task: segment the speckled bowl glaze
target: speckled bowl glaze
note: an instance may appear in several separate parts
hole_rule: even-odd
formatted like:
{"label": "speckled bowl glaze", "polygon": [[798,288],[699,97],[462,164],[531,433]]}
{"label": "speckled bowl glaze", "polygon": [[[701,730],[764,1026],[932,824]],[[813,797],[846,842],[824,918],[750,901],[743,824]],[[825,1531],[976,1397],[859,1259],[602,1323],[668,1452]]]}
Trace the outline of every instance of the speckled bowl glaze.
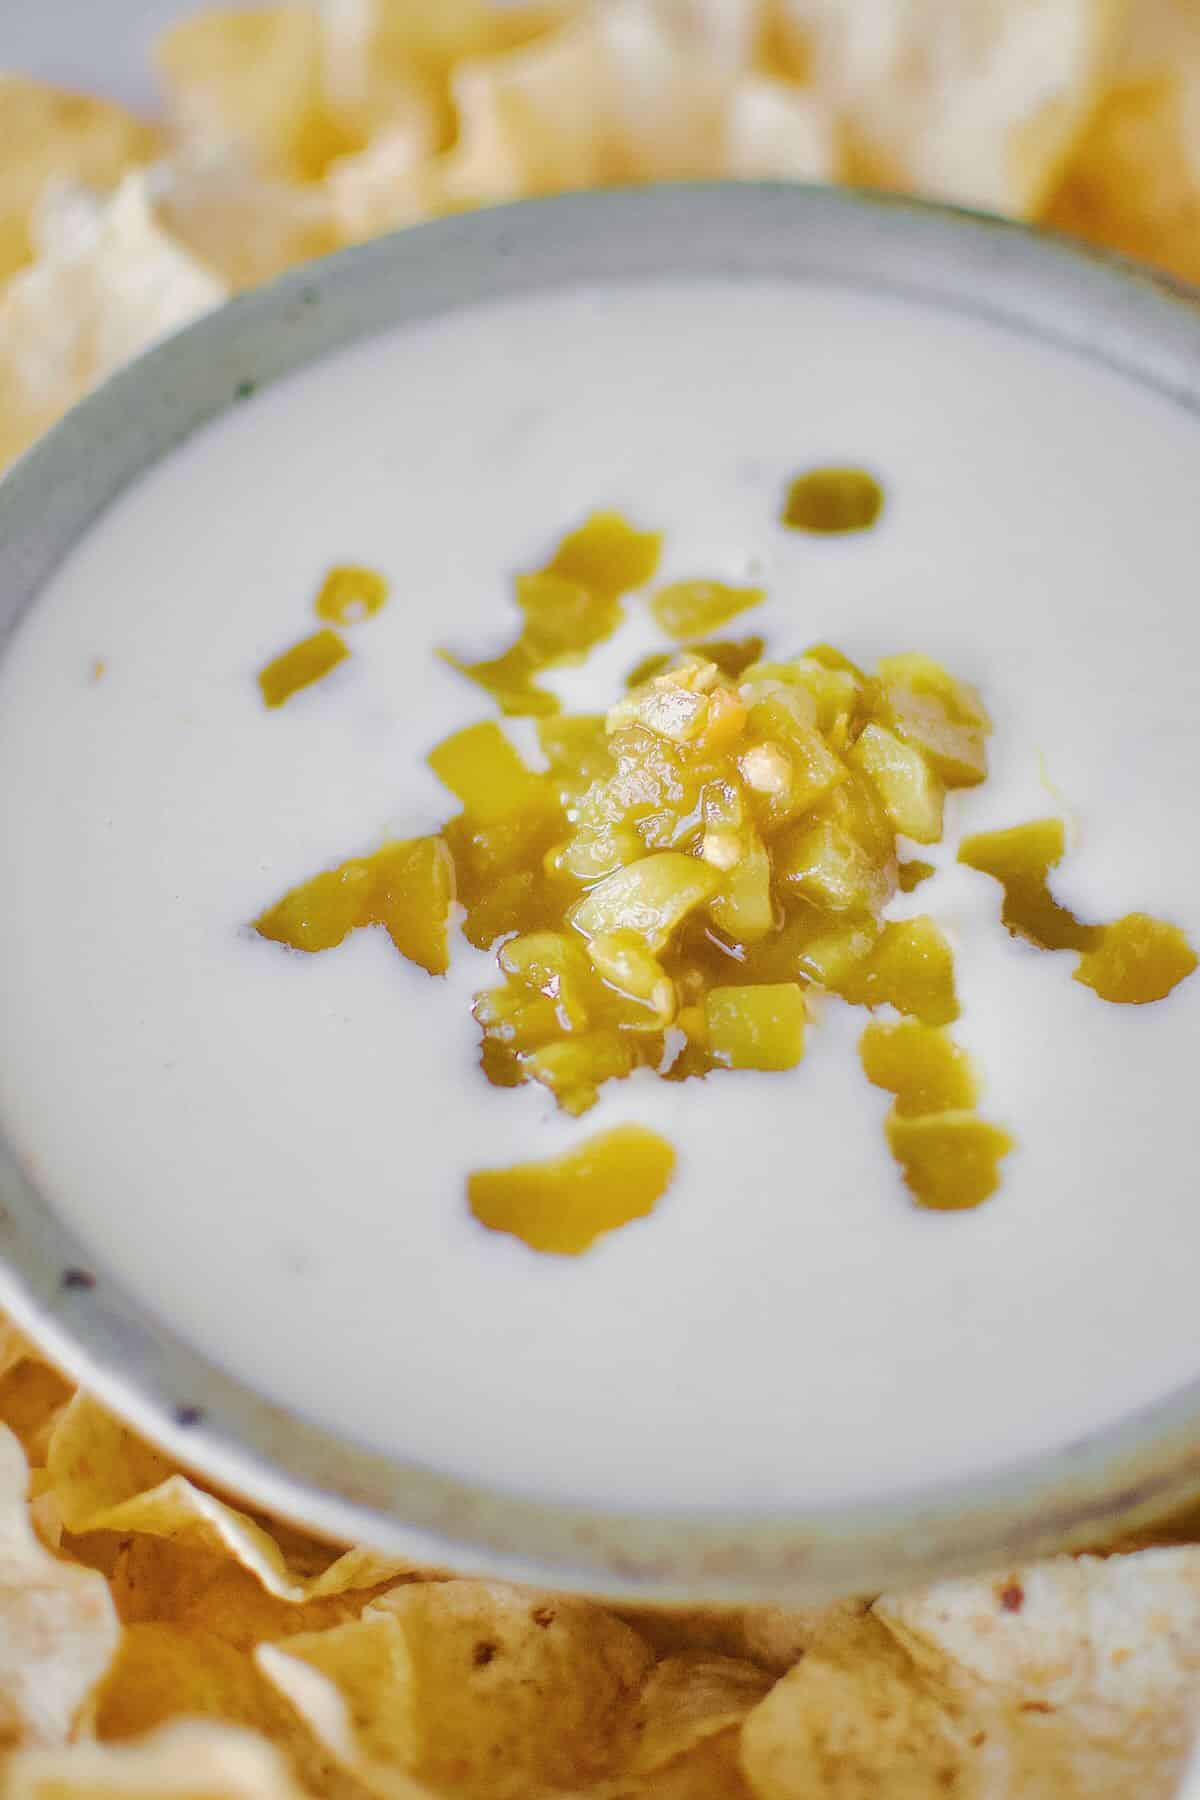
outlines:
{"label": "speckled bowl glaze", "polygon": [[[39,443],[0,485],[0,628],[7,637],[52,571],[104,506],[188,434],[232,405],[247,380],[261,385],[377,329],[427,319],[465,303],[609,280],[704,276],[834,280],[986,317],[1119,370],[1182,407],[1200,413],[1200,304],[1172,283],[1015,226],[935,206],[796,186],[718,185],[572,196],[441,221],[335,256],[227,305],[122,371]],[[779,1515],[596,1511],[577,1505],[535,1503],[372,1454],[279,1408],[194,1353],[89,1258],[8,1150],[0,1143],[0,1301],[57,1362],[190,1468],[253,1503],[336,1539],[361,1541],[421,1562],[642,1599],[819,1601],[834,1595],[898,1586],[1085,1543],[1142,1523],[1200,1494],[1200,1379],[1110,1431],[987,1479],[889,1496],[869,1505]]]}

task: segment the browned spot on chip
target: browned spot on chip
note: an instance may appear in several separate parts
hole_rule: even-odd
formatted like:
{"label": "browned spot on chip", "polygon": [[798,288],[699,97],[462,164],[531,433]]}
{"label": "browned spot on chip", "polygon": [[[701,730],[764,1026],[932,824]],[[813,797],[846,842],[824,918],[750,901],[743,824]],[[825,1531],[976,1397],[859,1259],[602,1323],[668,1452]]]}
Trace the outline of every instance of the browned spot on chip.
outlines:
{"label": "browned spot on chip", "polygon": [[1018,1581],[1012,1581],[1001,1589],[999,1596],[1002,1606],[1006,1611],[1014,1613],[1020,1612],[1024,1604],[1025,1596],[1024,1589]]}

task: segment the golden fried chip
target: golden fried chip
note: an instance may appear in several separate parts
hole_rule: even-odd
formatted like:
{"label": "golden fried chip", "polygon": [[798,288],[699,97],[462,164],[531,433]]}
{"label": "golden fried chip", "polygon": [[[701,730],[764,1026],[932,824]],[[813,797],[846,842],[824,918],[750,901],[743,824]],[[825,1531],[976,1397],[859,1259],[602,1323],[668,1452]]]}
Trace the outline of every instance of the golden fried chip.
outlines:
{"label": "golden fried chip", "polygon": [[37,1352],[31,1343],[7,1316],[0,1312],[0,1376],[5,1375],[23,1361],[37,1356]]}
{"label": "golden fried chip", "polygon": [[876,185],[906,189],[1025,216],[1035,213],[1051,189],[1090,116],[1113,50],[1127,0],[980,0],[968,7],[955,0],[876,0],[868,7],[851,0],[781,0],[789,22],[810,44],[814,83],[835,109],[850,161],[843,173]]}
{"label": "golden fried chip", "polygon": [[117,1645],[120,1627],[103,1577],[53,1557],[36,1541],[26,1513],[27,1466],[19,1444],[12,1432],[0,1426],[0,1746],[64,1742],[85,1697],[104,1672]]}
{"label": "golden fried chip", "polygon": [[258,1733],[284,1755],[304,1789],[323,1795],[336,1794],[340,1781],[327,1752],[298,1713],[261,1672],[251,1655],[211,1634],[164,1624],[141,1624],[125,1628],[112,1664],[88,1701],[80,1726],[87,1734],[108,1743],[136,1739],[181,1717],[210,1719]]}
{"label": "golden fried chip", "polygon": [[334,156],[354,147],[330,115],[324,101],[322,28],[318,8],[301,3],[247,8],[211,8],[181,19],[158,38],[154,60],[167,90],[170,107],[186,139],[203,150],[248,152],[265,173],[304,180],[318,177]]}
{"label": "golden fried chip", "polygon": [[[758,0],[624,0],[618,5],[512,11],[507,50],[481,32],[477,50],[440,68],[454,127],[432,126],[412,83],[415,0],[376,0],[373,16],[387,19],[403,49],[366,61],[358,41],[351,62],[361,62],[349,90],[369,94],[373,78],[392,94],[373,110],[387,122],[360,154],[341,158],[329,171],[328,186],[338,226],[347,238],[359,239],[445,211],[519,196],[621,181],[709,175],[832,177],[834,166],[830,117],[817,97],[751,71],[751,59],[760,24]],[[330,25],[355,36],[334,2]],[[340,0],[346,21],[359,14],[359,0]],[[449,146],[439,155],[428,154],[435,131]],[[399,67],[405,80],[378,73]],[[473,10],[447,9],[461,20]]]}
{"label": "golden fried chip", "polygon": [[450,84],[459,119],[458,141],[443,161],[440,186],[449,203],[465,204],[616,182],[705,176],[721,172],[730,99],[741,70],[739,50],[723,29],[700,33],[689,29],[688,11],[665,0],[642,0],[641,4],[591,7],[562,29],[510,53],[459,65]]}
{"label": "golden fried chip", "polygon": [[925,1683],[949,1704],[968,1708],[989,1739],[991,1764],[1004,1772],[1006,1792],[1048,1794],[1066,1800],[1116,1800],[1135,1793],[1142,1800],[1173,1795],[1195,1727],[1195,1694],[1200,1676],[1200,1549],[1150,1550],[1106,1559],[1060,1557],[1031,1567],[999,1572],[994,1578],[946,1582],[916,1596],[881,1599],[874,1612],[913,1657]]}
{"label": "golden fried chip", "polygon": [[33,255],[29,222],[48,182],[78,181],[88,187],[104,190],[114,187],[126,170],[152,159],[159,145],[158,131],[108,100],[60,90],[15,74],[0,75],[0,284]]}
{"label": "golden fried chip", "polygon": [[278,1740],[297,1735],[297,1722],[256,1666],[251,1655],[210,1634],[159,1623],[126,1626],[110,1667],[87,1705],[86,1724],[90,1733],[105,1742],[137,1737],[177,1716],[208,1717],[254,1729]]}
{"label": "golden fried chip", "polygon": [[455,1580],[398,1588],[368,1608],[358,1623],[258,1650],[259,1665],[288,1697],[339,1761],[373,1785],[398,1772],[484,1800],[512,1800],[545,1787],[581,1787],[605,1774],[632,1741],[634,1705],[652,1658],[638,1635],[599,1608],[577,1599],[485,1582]]}
{"label": "golden fried chip", "polygon": [[374,1586],[408,1571],[408,1565],[379,1557],[364,1549],[348,1549],[315,1573],[302,1573],[290,1560],[275,1537],[245,1514],[192,1483],[169,1462],[87,1396],[78,1393],[62,1417],[50,1443],[46,1468],[66,1527],[73,1532],[139,1532],[231,1556],[248,1569],[268,1592],[294,1605],[359,1588]]}
{"label": "golden fried chip", "polygon": [[341,156],[329,168],[323,186],[330,206],[335,228],[345,242],[352,243],[429,218],[447,207],[443,181],[445,157],[428,157],[423,126],[399,125],[379,133],[359,154]]}
{"label": "golden fried chip", "polygon": [[39,1467],[45,1462],[49,1441],[60,1413],[72,1396],[72,1387],[56,1370],[34,1357],[26,1356],[0,1377],[0,1421],[16,1435],[31,1466]]}
{"label": "golden fried chip", "polygon": [[664,1768],[627,1786],[620,1784],[611,1800],[639,1800],[643,1794],[647,1800],[754,1800],[754,1795],[741,1766],[740,1733],[736,1727],[705,1739]]}
{"label": "golden fried chip", "polygon": [[837,154],[831,112],[818,93],[761,75],[748,75],[737,84],[731,98],[726,126],[726,172],[731,176],[747,179],[794,179],[808,181],[831,181],[835,178]]}
{"label": "golden fried chip", "polygon": [[1042,214],[1045,224],[1168,270],[1188,281],[1200,282],[1200,178],[1187,159],[1185,91],[1179,74],[1174,71],[1142,80],[1121,82],[1106,95]]}
{"label": "golden fried chip", "polygon": [[83,1742],[62,1749],[26,1751],[13,1756],[5,1767],[5,1800],[305,1800],[305,1790],[298,1786],[276,1749],[251,1732],[209,1723],[184,1722],[164,1728],[136,1744],[114,1746]]}
{"label": "golden fried chip", "polygon": [[911,1658],[877,1620],[867,1615],[838,1643],[811,1651],[776,1686],[742,1726],[742,1767],[757,1800],[862,1800],[875,1793],[891,1800],[935,1800],[948,1794],[973,1795],[981,1791],[972,1784],[982,1752],[949,1705],[926,1689]]}
{"label": "golden fried chip", "polygon": [[744,1661],[693,1653],[665,1659],[653,1669],[642,1690],[635,1717],[636,1746],[626,1765],[625,1774],[644,1777],[661,1773],[708,1741],[738,1725],[772,1688],[772,1676]]}
{"label": "golden fried chip", "polygon": [[385,0],[327,0],[322,10],[324,79],[332,108],[347,133],[364,141],[401,126],[429,154],[450,144],[455,124],[449,93],[449,75],[455,65],[469,58],[487,57],[515,47],[561,24],[573,10],[571,2],[496,6],[491,0]]}
{"label": "golden fried chip", "polygon": [[343,240],[330,195],[323,187],[290,181],[257,172],[243,157],[228,155],[217,159],[180,155],[154,172],[152,191],[157,221],[233,291],[263,283],[292,266],[338,249]]}
{"label": "golden fried chip", "polygon": [[46,253],[16,275],[0,295],[0,468],[107,374],[154,341],[224,299],[226,286],[170,238],[154,218],[142,174],[127,176],[111,200],[98,205],[80,193],[61,201],[45,228]]}
{"label": "golden fried chip", "polygon": [[213,1635],[242,1650],[251,1650],[257,1643],[325,1629],[355,1619],[386,1584],[352,1589],[303,1602],[288,1601],[268,1591],[251,1571],[228,1554],[138,1533],[120,1537],[104,1532],[104,1539],[118,1547],[108,1572],[112,1596],[123,1624],[169,1623],[190,1631]]}
{"label": "golden fried chip", "polygon": [[867,1601],[846,1598],[822,1607],[788,1609],[769,1606],[733,1607],[622,1607],[619,1614],[648,1642],[660,1658],[698,1652],[712,1656],[750,1662],[777,1675],[786,1671],[812,1649],[854,1627],[868,1609]]}

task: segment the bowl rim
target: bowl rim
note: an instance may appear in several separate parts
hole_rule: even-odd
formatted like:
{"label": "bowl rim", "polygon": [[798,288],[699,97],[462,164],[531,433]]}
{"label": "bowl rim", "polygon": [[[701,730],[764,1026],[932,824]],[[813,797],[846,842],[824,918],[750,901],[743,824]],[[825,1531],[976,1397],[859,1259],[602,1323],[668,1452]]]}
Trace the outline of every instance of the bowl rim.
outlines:
{"label": "bowl rim", "polygon": [[[627,1599],[815,1603],[1014,1562],[1116,1536],[1200,1496],[1200,1377],[1106,1430],[987,1475],[843,1505],[780,1510],[616,1510],[519,1496],[374,1453],[273,1403],[190,1348],[102,1266],[41,1196],[0,1133],[0,1303],[56,1363],[148,1438],[219,1487],[330,1540],[362,1542],[416,1564],[493,1575]],[[605,191],[534,200],[423,224],[304,266],[211,312],[117,372],[26,453],[0,483],[0,653],[27,606],[97,514],[150,464],[256,387],[374,331],[496,299],[614,281],[715,277],[840,283],[975,314],[1119,371],[1200,416],[1200,295],[1172,279],[1041,231],[959,208],[863,191],[778,183],[720,182]]]}

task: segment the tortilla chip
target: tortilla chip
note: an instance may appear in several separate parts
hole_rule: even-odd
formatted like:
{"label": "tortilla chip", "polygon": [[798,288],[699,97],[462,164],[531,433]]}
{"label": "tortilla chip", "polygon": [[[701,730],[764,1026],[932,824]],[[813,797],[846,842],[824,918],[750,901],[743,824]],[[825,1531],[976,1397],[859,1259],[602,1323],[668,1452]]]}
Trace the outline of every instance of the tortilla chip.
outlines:
{"label": "tortilla chip", "polygon": [[[402,137],[406,162],[396,170],[405,180],[394,217],[414,217],[414,184],[420,183],[421,205],[432,211],[616,182],[717,174],[723,165],[725,121],[731,91],[741,71],[745,30],[731,31],[720,9],[689,7],[672,0],[614,0],[611,5],[583,9],[564,26],[505,52],[460,61],[449,78],[457,126],[453,147],[427,165],[419,164],[419,145],[410,133]],[[387,217],[376,163],[374,217]],[[744,2],[729,11],[737,22],[754,14]],[[708,18],[709,29],[696,33],[691,22]]]}
{"label": "tortilla chip", "polygon": [[1046,224],[1172,272],[1184,279],[1200,283],[1200,184],[1189,163],[1187,153],[1186,91],[1178,74],[1168,73],[1140,81],[1121,83],[1106,95],[1042,215]]}
{"label": "tortilla chip", "polygon": [[750,1664],[729,1658],[692,1654],[666,1659],[654,1668],[643,1687],[634,1719],[635,1746],[624,1771],[630,1776],[648,1777],[665,1771],[705,1743],[736,1728],[773,1687],[772,1677]]}
{"label": "tortilla chip", "polygon": [[4,1376],[24,1359],[37,1357],[37,1351],[25,1336],[4,1314],[0,1313],[0,1376]]}
{"label": "tortilla chip", "polygon": [[330,1628],[358,1617],[364,1607],[381,1593],[380,1586],[352,1589],[305,1602],[287,1601],[268,1591],[251,1571],[225,1553],[198,1548],[169,1539],[137,1534],[122,1538],[106,1532],[105,1539],[117,1546],[109,1578],[114,1601],[123,1624],[169,1622],[186,1630],[208,1633],[246,1652],[259,1643]]}
{"label": "tortilla chip", "polygon": [[46,253],[14,277],[0,295],[0,468],[107,374],[156,340],[222,300],[226,287],[167,236],[154,219],[143,175],[126,176],[112,199],[100,204],[78,190],[58,197],[38,227]]}
{"label": "tortilla chip", "polygon": [[158,131],[110,101],[61,90],[17,75],[0,73],[0,118],[3,122],[3,152],[0,158],[0,283],[31,258],[30,219],[48,181],[72,180],[97,189],[113,188],[127,169],[150,160],[158,152]]}
{"label": "tortilla chip", "polygon": [[642,1791],[653,1800],[754,1800],[754,1795],[742,1768],[740,1750],[740,1731],[732,1729],[706,1740],[648,1780]]}
{"label": "tortilla chip", "polygon": [[968,1707],[988,1731],[993,1761],[1013,1791],[1101,1800],[1135,1794],[1142,1800],[1173,1794],[1191,1743],[1200,1678],[1200,1549],[1150,1551],[1104,1559],[1062,1557],[982,1581],[973,1579],[941,1584],[918,1596],[878,1601],[875,1615],[910,1653],[928,1686],[954,1705]]}
{"label": "tortilla chip", "polygon": [[658,1656],[677,1656],[683,1653],[698,1652],[745,1661],[780,1675],[811,1650],[854,1629],[869,1608],[869,1601],[845,1599],[820,1608],[789,1609],[765,1606],[676,1608],[650,1606],[620,1609],[620,1615],[649,1643]]}
{"label": "tortilla chip", "polygon": [[44,1464],[50,1438],[59,1415],[72,1395],[71,1385],[52,1367],[33,1357],[25,1357],[0,1377],[0,1421],[16,1434],[31,1466],[38,1467]]}
{"label": "tortilla chip", "polygon": [[1200,1550],[1147,1552],[1131,1557],[1060,1559],[989,1579],[946,1583],[917,1596],[879,1600],[869,1616],[804,1657],[748,1719],[743,1729],[743,1768],[761,1800],[845,1800],[873,1792],[913,1800],[948,1793],[1021,1796],[1025,1800],[1165,1800],[1173,1793],[1191,1740],[1200,1656]]}
{"label": "tortilla chip", "polygon": [[285,1553],[277,1537],[244,1513],[197,1486],[87,1395],[77,1394],[61,1419],[50,1443],[47,1466],[52,1488],[68,1531],[137,1533],[170,1539],[181,1545],[233,1557],[272,1595],[293,1605],[379,1584],[409,1571],[407,1566],[360,1548],[333,1555],[327,1565],[309,1574]]}
{"label": "tortilla chip", "polygon": [[187,1721],[161,1730],[137,1744],[115,1746],[81,1743],[65,1749],[19,1752],[5,1766],[5,1800],[306,1800],[281,1757],[270,1745],[250,1732]]}
{"label": "tortilla chip", "polygon": [[[611,5],[582,8],[556,31],[534,33],[530,14],[524,42],[504,53],[475,54],[442,70],[455,121],[445,153],[429,157],[430,135],[419,109],[394,106],[387,126],[361,154],[339,159],[326,179],[342,235],[356,240],[442,212],[542,193],[621,182],[720,175],[830,177],[835,167],[830,119],[816,98],[784,83],[750,73],[761,21],[756,0],[612,0]],[[388,17],[410,16],[416,0],[397,0]],[[345,0],[348,15],[358,0]]]}
{"label": "tortilla chip", "polygon": [[86,1731],[104,1741],[116,1741],[141,1735],[176,1716],[209,1717],[259,1730],[278,1738],[295,1732],[294,1721],[248,1655],[214,1636],[165,1624],[141,1624],[125,1627],[113,1662],[90,1700],[83,1720]]}
{"label": "tortilla chip", "polygon": [[326,108],[323,83],[323,37],[319,9],[300,3],[254,8],[215,8],[186,16],[159,37],[153,53],[173,117],[186,140],[203,151],[244,152],[267,174],[301,180],[318,178],[332,158],[354,146]]}
{"label": "tortilla chip", "polygon": [[758,1800],[858,1800],[875,1793],[893,1800],[930,1800],[950,1794],[974,1794],[970,1765],[979,1755],[951,1708],[924,1685],[911,1658],[877,1619],[866,1615],[840,1643],[808,1653],[746,1720],[742,1733],[742,1767]]}
{"label": "tortilla chip", "polygon": [[736,86],[731,99],[726,127],[726,173],[737,178],[832,181],[836,173],[836,143],[831,112],[816,95],[781,81],[762,76],[747,76]]}
{"label": "tortilla chip", "polygon": [[421,128],[398,125],[378,135],[361,154],[342,157],[332,164],[323,183],[336,229],[345,242],[361,242],[379,234],[435,216],[448,205],[443,189],[443,158],[428,158]]}
{"label": "tortilla chip", "polygon": [[285,1758],[293,1774],[306,1790],[337,1800],[343,1784],[326,1751],[303,1720],[256,1667],[252,1656],[211,1635],[161,1623],[126,1627],[111,1666],[91,1696],[80,1720],[80,1733],[109,1743],[135,1739],[180,1717],[203,1718],[253,1731],[270,1742]]}
{"label": "tortilla chip", "polygon": [[343,241],[329,193],[323,188],[260,175],[239,158],[199,159],[182,156],[155,170],[150,186],[157,220],[233,292],[259,284],[298,264],[333,252]]}
{"label": "tortilla chip", "polygon": [[450,71],[461,61],[498,54],[539,36],[565,22],[574,9],[571,2],[495,6],[491,0],[391,0],[327,0],[323,10],[324,83],[332,109],[348,135],[366,143],[382,132],[399,128],[420,144],[423,157],[448,147],[454,135],[455,121],[449,88]]}
{"label": "tortilla chip", "polygon": [[118,1640],[120,1627],[103,1577],[54,1558],[36,1541],[26,1513],[27,1466],[16,1436],[0,1426],[0,1745],[51,1744],[64,1741],[88,1692],[107,1667]]}
{"label": "tortilla chip", "polygon": [[913,191],[1022,216],[1035,214],[1051,190],[1093,110],[1128,0],[981,0],[967,8],[957,0],[877,0],[868,8],[849,0],[781,0],[788,18],[811,46],[814,84],[836,109],[846,148],[845,174],[871,184]]}
{"label": "tortilla chip", "polygon": [[633,1708],[651,1659],[641,1639],[610,1615],[584,1601],[491,1583],[457,1580],[400,1588],[369,1606],[358,1623],[258,1650],[258,1664],[307,1720],[335,1758],[374,1787],[400,1773],[485,1800],[514,1800],[544,1786],[581,1787],[606,1773],[633,1739]]}
{"label": "tortilla chip", "polygon": [[564,1797],[564,1800],[755,1800],[742,1769],[740,1755],[740,1730],[735,1726],[706,1737],[665,1766],[643,1775],[627,1773],[611,1777]]}

